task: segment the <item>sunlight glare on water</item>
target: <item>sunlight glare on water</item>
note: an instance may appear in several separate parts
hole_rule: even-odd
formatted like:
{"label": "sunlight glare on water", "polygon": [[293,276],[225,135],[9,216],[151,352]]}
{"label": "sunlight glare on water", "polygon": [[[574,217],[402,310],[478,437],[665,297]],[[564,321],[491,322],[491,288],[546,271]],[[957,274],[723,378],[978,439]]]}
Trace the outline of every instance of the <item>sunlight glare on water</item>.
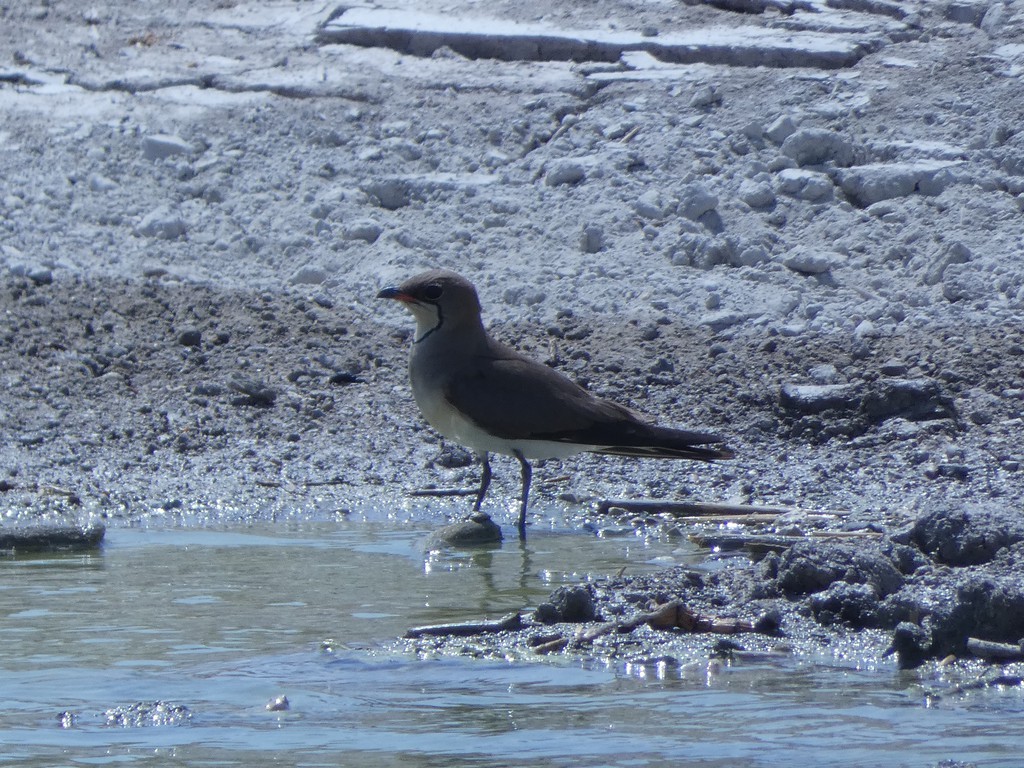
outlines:
{"label": "sunlight glare on water", "polygon": [[[534,606],[560,584],[612,574],[625,565],[632,574],[691,556],[677,540],[596,537],[571,530],[539,533],[525,545],[509,540],[500,548],[425,558],[420,548],[427,529],[387,523],[262,524],[230,530],[152,528],[111,530],[101,552],[0,559],[0,669],[4,699],[0,714],[0,765],[48,766],[135,763],[171,758],[188,766],[319,765],[397,766],[512,765],[931,766],[944,759],[975,760],[987,768],[1019,765],[1019,712],[956,704],[925,709],[918,693],[891,672],[861,672],[810,665],[782,668],[737,666],[709,676],[706,665],[669,673],[659,669],[627,670],[550,658],[536,664],[455,658],[422,660],[384,648],[410,626],[491,617]],[[104,713],[114,708],[156,700],[187,707],[192,716],[182,725],[110,726]],[[270,713],[265,703],[284,694],[289,710]]]}

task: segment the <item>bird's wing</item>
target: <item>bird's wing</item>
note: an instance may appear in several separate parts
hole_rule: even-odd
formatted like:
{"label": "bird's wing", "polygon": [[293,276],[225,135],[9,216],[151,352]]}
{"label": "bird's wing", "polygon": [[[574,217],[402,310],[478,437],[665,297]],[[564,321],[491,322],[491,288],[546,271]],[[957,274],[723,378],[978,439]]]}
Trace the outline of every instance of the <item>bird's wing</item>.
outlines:
{"label": "bird's wing", "polygon": [[517,440],[529,439],[593,444],[582,438],[597,425],[612,423],[642,423],[632,411],[595,397],[571,380],[549,367],[513,353],[476,356],[468,369],[452,376],[443,392],[449,403],[485,431],[502,439]]}

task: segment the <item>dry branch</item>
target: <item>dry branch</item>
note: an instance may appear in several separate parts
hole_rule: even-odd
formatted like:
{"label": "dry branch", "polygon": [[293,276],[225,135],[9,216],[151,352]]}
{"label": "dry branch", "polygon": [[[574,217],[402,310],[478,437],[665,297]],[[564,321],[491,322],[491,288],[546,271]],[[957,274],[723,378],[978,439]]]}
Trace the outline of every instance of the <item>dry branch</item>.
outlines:
{"label": "dry branch", "polygon": [[520,613],[516,612],[496,621],[487,621],[430,625],[411,628],[405,633],[405,638],[412,639],[427,636],[468,636],[517,630],[524,627]]}

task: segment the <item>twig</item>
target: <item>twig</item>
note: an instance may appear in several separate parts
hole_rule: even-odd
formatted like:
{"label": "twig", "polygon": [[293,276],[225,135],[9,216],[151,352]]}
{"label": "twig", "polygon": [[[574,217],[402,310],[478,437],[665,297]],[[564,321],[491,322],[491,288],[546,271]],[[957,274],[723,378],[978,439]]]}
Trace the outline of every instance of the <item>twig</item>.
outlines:
{"label": "twig", "polygon": [[598,514],[607,514],[617,508],[630,512],[654,514],[663,513],[680,516],[741,515],[751,514],[781,516],[787,514],[802,514],[809,516],[841,517],[850,513],[843,511],[816,511],[797,508],[741,504],[696,502],[679,502],[655,500],[603,500],[598,505],[597,510]]}
{"label": "twig", "polygon": [[988,641],[972,637],[967,639],[966,648],[974,656],[990,660],[1007,661],[1017,661],[1024,660],[1024,649],[1021,644],[1011,644]]}
{"label": "twig", "polygon": [[344,485],[349,484],[349,481],[338,477],[328,480],[295,482],[288,480],[283,481],[259,479],[254,480],[255,484],[262,487],[273,488],[282,488],[293,492],[303,488],[327,486]]}
{"label": "twig", "polygon": [[845,538],[864,538],[873,539],[880,538],[883,534],[873,531],[818,531],[796,536],[786,535],[707,534],[690,534],[689,539],[699,546],[724,551],[733,551],[744,549],[757,553],[765,553],[769,551],[782,552],[799,542],[813,539],[828,538],[838,539]]}
{"label": "twig", "polygon": [[496,621],[487,621],[464,623],[430,625],[411,628],[405,633],[405,638],[412,639],[427,636],[467,636],[517,630],[523,628],[522,616],[517,612]]}
{"label": "twig", "polygon": [[408,496],[415,497],[440,497],[469,496],[478,494],[478,490],[474,489],[462,489],[454,488],[452,489],[416,489],[408,491]]}
{"label": "twig", "polygon": [[582,642],[591,642],[599,637],[613,633],[628,633],[645,624],[654,629],[663,630],[677,629],[688,632],[701,633],[729,634],[758,631],[753,622],[732,618],[704,617],[699,616],[685,606],[681,601],[675,600],[658,606],[651,611],[642,613],[624,621],[603,623],[585,630],[577,638]]}

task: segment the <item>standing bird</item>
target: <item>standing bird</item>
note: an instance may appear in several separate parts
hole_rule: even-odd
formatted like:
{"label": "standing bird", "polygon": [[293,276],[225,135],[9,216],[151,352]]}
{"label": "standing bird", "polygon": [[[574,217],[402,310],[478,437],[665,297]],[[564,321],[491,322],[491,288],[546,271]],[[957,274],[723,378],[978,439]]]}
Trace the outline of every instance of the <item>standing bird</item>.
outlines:
{"label": "standing bird", "polygon": [[593,395],[554,369],[528,358],[490,337],[481,322],[481,307],[475,288],[467,279],[447,270],[431,270],[380,291],[376,297],[400,301],[414,316],[417,326],[408,368],[414,397],[427,422],[443,436],[477,451],[482,464],[482,475],[473,510],[479,511],[491,481],[490,452],[514,456],[522,468],[522,489],[518,528],[521,539],[525,539],[525,521],[532,471],[529,459],[560,458],[583,452],[657,458],[678,458],[709,462],[734,457],[718,435],[661,427],[646,422],[632,410]]}

